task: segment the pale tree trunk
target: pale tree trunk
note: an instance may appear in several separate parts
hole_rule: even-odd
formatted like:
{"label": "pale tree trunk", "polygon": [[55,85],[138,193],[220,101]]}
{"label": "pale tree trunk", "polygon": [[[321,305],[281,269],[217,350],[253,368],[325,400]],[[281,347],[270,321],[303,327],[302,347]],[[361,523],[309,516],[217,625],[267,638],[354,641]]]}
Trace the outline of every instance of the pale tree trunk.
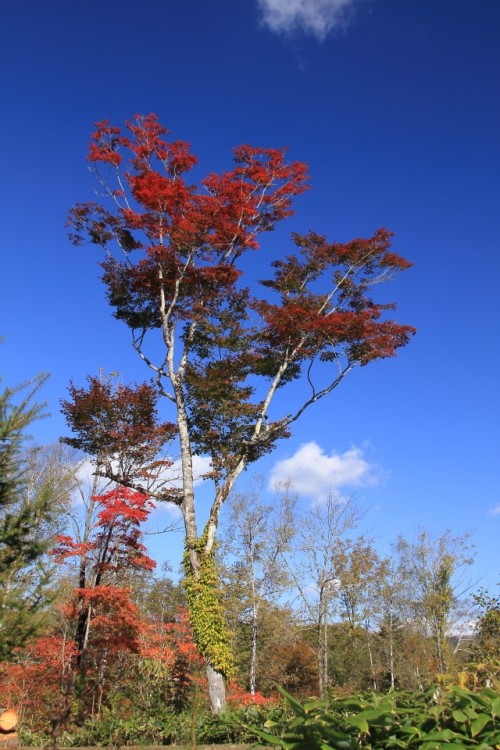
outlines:
{"label": "pale tree trunk", "polygon": [[389,666],[390,674],[391,690],[394,691],[395,689],[395,677],[394,654],[394,630],[393,615],[391,611],[390,616],[390,625],[389,648]]}
{"label": "pale tree trunk", "polygon": [[251,578],[252,600],[252,649],[251,654],[250,677],[250,694],[255,695],[256,689],[257,654],[257,628],[258,608],[256,592],[255,579],[254,551],[252,545],[251,554]]}
{"label": "pale tree trunk", "polygon": [[226,689],[225,680],[223,674],[215,669],[207,662],[206,671],[210,704],[211,710],[214,715],[222,712],[226,709],[227,704],[226,695]]}
{"label": "pale tree trunk", "polygon": [[256,691],[257,654],[257,621],[258,609],[255,602],[252,609],[252,645],[249,688],[252,695],[255,695]]}
{"label": "pale tree trunk", "polygon": [[372,678],[373,689],[377,692],[377,683],[373,656],[371,639],[368,625],[368,621],[366,623],[367,646],[369,658],[370,667]]}
{"label": "pale tree trunk", "polygon": [[392,637],[390,643],[389,662],[390,676],[391,690],[394,691],[395,689],[395,680],[394,663],[394,659],[393,644]]}
{"label": "pale tree trunk", "polygon": [[319,691],[321,697],[325,694],[328,683],[328,638],[327,623],[324,619],[320,626],[320,629],[318,643],[318,653]]}
{"label": "pale tree trunk", "polygon": [[318,627],[318,684],[320,697],[324,695],[328,684],[328,626],[327,609],[328,605],[324,597],[324,593],[325,585],[329,582],[325,582],[321,588],[320,593]]}

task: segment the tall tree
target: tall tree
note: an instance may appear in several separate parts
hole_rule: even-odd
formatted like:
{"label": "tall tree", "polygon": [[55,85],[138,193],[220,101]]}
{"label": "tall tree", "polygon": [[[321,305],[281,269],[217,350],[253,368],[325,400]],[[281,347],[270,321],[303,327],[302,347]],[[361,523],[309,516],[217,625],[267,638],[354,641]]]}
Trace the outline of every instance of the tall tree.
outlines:
{"label": "tall tree", "polygon": [[[178,501],[184,520],[188,604],[198,647],[206,658],[209,689],[214,712],[225,706],[224,676],[232,669],[218,599],[213,553],[220,510],[241,472],[285,437],[304,410],[331,392],[354,367],[392,356],[407,343],[415,329],[385,318],[386,311],[395,305],[376,302],[369,293],[371,286],[412,265],[391,250],[391,232],[380,228],[372,237],[333,244],[314,232],[293,237],[295,252],[271,263],[273,274],[260,282],[260,297],[244,283],[245,256],[258,248],[258,236],[292,214],[292,199],[306,189],[306,166],[299,162],[287,163],[284,149],[256,148],[245,145],[235,148],[235,168],[217,175],[213,173],[201,181],[201,190],[184,178],[197,162],[184,141],[166,141],[167,131],[152,114],[127,123],[128,134],[102,120],[93,135],[88,160],[108,200],[107,206],[94,202],[77,205],[70,213],[71,236],[76,245],[89,241],[104,248],[103,279],[114,315],[131,329],[133,347],[154,374],[159,392],[173,409],[181,453],[182,491]],[[205,454],[211,458],[214,493],[206,524],[199,529],[195,500],[193,454]],[[281,413],[272,408],[278,389],[301,378],[304,394]]]}
{"label": "tall tree", "polygon": [[[376,606],[375,600],[377,583],[385,576],[387,562],[381,559],[373,546],[372,540],[361,537],[351,543],[341,543],[332,551],[333,563],[338,583],[336,591],[339,601],[341,618],[347,623],[351,648],[351,674],[359,672],[359,651],[367,649],[372,687],[377,690],[377,682],[375,671],[371,628],[371,624],[374,618]],[[360,632],[364,635],[358,644]]]}
{"label": "tall tree", "polygon": [[378,626],[379,672],[380,670],[379,686],[388,687],[392,690],[402,684],[401,677],[402,662],[411,663],[410,653],[404,653],[404,639],[409,629],[403,618],[405,590],[397,571],[397,567],[394,562],[388,560],[381,576],[375,581],[374,592],[375,620]]}
{"label": "tall tree", "polygon": [[318,689],[320,695],[324,694],[329,684],[329,634],[333,605],[339,594],[339,558],[341,554],[347,556],[354,543],[346,537],[347,533],[357,528],[361,514],[351,498],[340,498],[331,491],[324,500],[318,500],[305,512],[295,519],[295,534],[289,551],[281,557],[293,581],[300,598],[307,622],[312,625],[315,633],[314,644],[317,657]]}
{"label": "tall tree", "polygon": [[401,578],[405,586],[408,605],[413,611],[413,616],[419,621],[424,632],[432,640],[436,670],[441,673],[445,673],[449,666],[449,646],[447,638],[454,614],[465,589],[463,578],[465,569],[473,562],[472,546],[469,532],[456,537],[449,529],[439,535],[434,535],[426,529],[420,529],[416,541],[411,542],[400,536],[395,545],[395,549]]}
{"label": "tall tree", "polygon": [[0,394],[0,659],[8,658],[13,648],[21,645],[41,628],[47,612],[47,606],[51,599],[52,570],[46,555],[69,498],[74,481],[72,468],[56,448],[41,448],[30,443],[27,430],[45,414],[45,404],[36,402],[36,398],[48,376],[41,375],[15,388],[5,388]]}
{"label": "tall tree", "polygon": [[225,597],[233,606],[235,624],[246,625],[250,633],[250,643],[247,676],[248,687],[252,695],[256,694],[259,662],[259,646],[264,614],[273,614],[272,604],[276,605],[279,595],[284,593],[288,578],[282,564],[282,555],[288,547],[292,532],[294,500],[285,487],[279,494],[276,503],[265,503],[261,498],[262,481],[254,480],[253,487],[245,492],[232,494],[228,501],[228,509],[221,536],[220,552],[225,564],[225,583],[230,595]]}

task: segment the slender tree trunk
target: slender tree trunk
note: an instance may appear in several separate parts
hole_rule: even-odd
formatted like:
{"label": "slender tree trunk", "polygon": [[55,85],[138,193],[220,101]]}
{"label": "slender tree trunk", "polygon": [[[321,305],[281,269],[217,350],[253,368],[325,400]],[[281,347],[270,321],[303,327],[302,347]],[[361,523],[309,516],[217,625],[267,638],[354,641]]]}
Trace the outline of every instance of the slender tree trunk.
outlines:
{"label": "slender tree trunk", "polygon": [[254,601],[252,609],[252,650],[251,654],[250,677],[249,686],[251,695],[255,695],[256,689],[257,654],[257,624],[258,608]]}
{"label": "slender tree trunk", "polygon": [[444,628],[441,621],[439,621],[434,623],[434,634],[435,650],[439,674],[445,674],[447,670],[444,642],[445,640]]}
{"label": "slender tree trunk", "polygon": [[324,695],[328,682],[328,644],[327,640],[328,636],[327,631],[327,620],[326,613],[324,609],[324,604],[320,599],[320,610],[318,622],[318,685],[320,697]]}
{"label": "slender tree trunk", "polygon": [[256,689],[257,654],[257,630],[258,606],[256,594],[255,579],[254,550],[252,545],[251,556],[251,578],[252,600],[252,647],[251,654],[250,675],[249,686],[251,695],[255,695]]}
{"label": "slender tree trunk", "polygon": [[377,683],[375,671],[375,667],[373,657],[372,646],[370,634],[368,627],[368,623],[366,623],[367,645],[370,667],[372,678],[373,689],[377,692]]}
{"label": "slender tree trunk", "polygon": [[322,648],[323,654],[323,693],[325,693],[328,685],[329,680],[328,673],[329,660],[328,649],[328,623],[327,618],[325,613],[323,625],[323,644]]}
{"label": "slender tree trunk", "polygon": [[389,666],[390,676],[391,690],[394,691],[395,689],[394,659],[394,629],[393,616],[391,611],[390,616],[389,650]]}

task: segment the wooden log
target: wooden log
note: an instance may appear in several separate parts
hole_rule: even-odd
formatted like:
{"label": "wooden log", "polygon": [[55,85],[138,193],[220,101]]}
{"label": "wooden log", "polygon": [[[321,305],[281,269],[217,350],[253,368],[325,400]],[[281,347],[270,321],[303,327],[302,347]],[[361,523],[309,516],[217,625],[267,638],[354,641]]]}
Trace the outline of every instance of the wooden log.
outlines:
{"label": "wooden log", "polygon": [[18,721],[18,717],[17,712],[13,709],[0,709],[0,733],[9,733],[13,731],[17,725]]}

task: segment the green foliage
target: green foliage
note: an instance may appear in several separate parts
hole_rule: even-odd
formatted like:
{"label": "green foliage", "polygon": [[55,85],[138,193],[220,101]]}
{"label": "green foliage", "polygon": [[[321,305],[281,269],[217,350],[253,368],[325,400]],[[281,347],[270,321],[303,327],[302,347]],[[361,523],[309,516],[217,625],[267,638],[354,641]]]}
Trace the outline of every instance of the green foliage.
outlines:
{"label": "green foliage", "polygon": [[412,610],[415,618],[423,623],[427,632],[432,638],[436,670],[442,674],[448,673],[452,659],[446,634],[450,629],[453,615],[458,603],[457,592],[463,582],[464,571],[473,561],[473,548],[469,532],[455,537],[449,529],[437,537],[425,529],[420,529],[417,540],[412,543],[400,536],[395,546],[400,578],[405,583],[405,592],[406,606]]}
{"label": "green foliage", "polygon": [[473,648],[473,655],[476,659],[500,666],[500,595],[491,596],[484,590],[480,590],[477,594],[473,596],[475,603],[480,609],[480,614],[476,628],[476,636]]}
{"label": "green foliage", "polygon": [[[118,710],[105,709],[100,716],[88,719],[82,726],[64,731],[60,735],[59,744],[64,747],[107,746],[119,747],[125,745],[166,745],[176,743],[182,737],[182,720],[178,717],[168,708],[163,708],[152,715],[139,711],[124,714]],[[22,746],[45,746],[49,744],[49,738],[41,733],[36,733],[25,730],[20,732]]]}
{"label": "green foliage", "polygon": [[230,647],[230,637],[221,602],[220,582],[217,572],[215,558],[215,550],[207,554],[202,552],[205,542],[204,536],[199,540],[197,553],[200,561],[199,570],[196,575],[192,568],[188,550],[184,556],[183,564],[184,570],[184,585],[187,599],[190,621],[193,631],[194,641],[201,655],[205,657],[214,669],[223,674],[226,678],[231,676],[234,670],[232,653]]}
{"label": "green foliage", "polygon": [[[475,746],[483,750],[496,750],[500,744],[500,694],[490,689],[475,693],[455,686],[448,688],[434,685],[423,691],[396,691],[389,694],[366,693],[350,696],[300,702],[283,690],[284,703],[268,707],[250,706],[214,715],[204,710],[192,710],[177,714],[167,707],[159,708],[152,713],[142,710],[104,709],[99,718],[89,719],[83,726],[61,735],[61,744],[67,747],[171,745],[185,742],[211,744],[248,743],[257,742],[286,750],[460,750]],[[20,738],[24,746],[44,746],[47,738],[24,730]]]}
{"label": "green foliage", "polygon": [[262,714],[253,707],[248,708],[228,711],[218,714],[203,714],[198,723],[196,734],[197,742],[208,743],[217,743],[221,744],[234,743],[250,743],[256,739],[256,735],[252,728],[260,723]]}
{"label": "green foliage", "polygon": [[[285,708],[267,709],[264,713],[253,707],[248,707],[213,715],[204,708],[199,712],[193,709],[177,714],[167,707],[157,710],[152,714],[142,710],[124,712],[116,708],[103,710],[100,716],[88,720],[80,727],[74,727],[61,733],[60,745],[66,747],[100,747],[176,745],[184,743],[190,747],[194,743],[219,744],[236,743],[250,743],[257,738],[253,728],[259,726],[265,718],[284,718]],[[22,747],[41,747],[48,746],[50,742],[48,735],[23,728],[20,734]]]}
{"label": "green foliage", "polygon": [[398,748],[405,750],[462,750],[467,747],[494,748],[500,746],[500,695],[489,688],[477,694],[458,687],[444,689],[439,686],[432,686],[423,692],[397,691],[386,695],[371,693],[349,698],[338,698],[331,700],[317,700],[301,703],[284,691],[282,692],[293,715],[283,720],[266,719],[260,729],[252,728],[253,733],[267,744],[291,750],[327,750],[332,747],[341,750],[353,750],[362,747],[366,750]]}
{"label": "green foliage", "polygon": [[41,375],[15,388],[5,388],[0,394],[0,628],[2,635],[0,645],[0,660],[8,658],[14,648],[23,644],[38,632],[44,618],[45,606],[49,600],[49,587],[51,575],[45,554],[50,543],[50,526],[59,509],[52,481],[45,481],[39,477],[43,470],[35,449],[28,449],[26,430],[36,421],[44,416],[45,405],[34,401],[47,376]]}

